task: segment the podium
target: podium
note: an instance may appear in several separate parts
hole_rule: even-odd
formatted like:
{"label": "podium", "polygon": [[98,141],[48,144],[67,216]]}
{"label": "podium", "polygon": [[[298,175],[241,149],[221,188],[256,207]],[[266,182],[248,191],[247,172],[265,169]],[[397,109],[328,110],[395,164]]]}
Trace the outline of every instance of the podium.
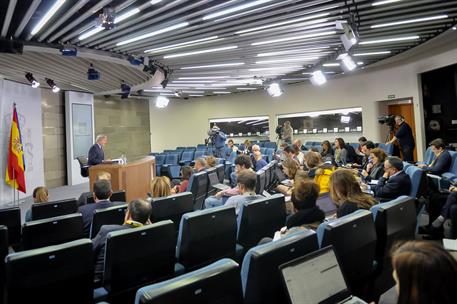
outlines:
{"label": "podium", "polygon": [[145,199],[147,198],[147,194],[150,190],[150,181],[155,175],[155,159],[152,155],[123,165],[119,164],[100,164],[89,168],[90,191],[93,191],[93,185],[99,172],[107,172],[111,174],[111,183],[113,191],[124,190],[126,191],[126,200],[129,202],[134,199],[140,198]]}

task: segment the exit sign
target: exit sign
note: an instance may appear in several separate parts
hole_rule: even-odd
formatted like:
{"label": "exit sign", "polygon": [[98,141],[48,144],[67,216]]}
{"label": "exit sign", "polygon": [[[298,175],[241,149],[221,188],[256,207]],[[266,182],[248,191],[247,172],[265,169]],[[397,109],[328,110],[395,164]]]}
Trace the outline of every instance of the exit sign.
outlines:
{"label": "exit sign", "polygon": [[395,99],[395,95],[393,93],[392,95],[388,95],[388,99]]}

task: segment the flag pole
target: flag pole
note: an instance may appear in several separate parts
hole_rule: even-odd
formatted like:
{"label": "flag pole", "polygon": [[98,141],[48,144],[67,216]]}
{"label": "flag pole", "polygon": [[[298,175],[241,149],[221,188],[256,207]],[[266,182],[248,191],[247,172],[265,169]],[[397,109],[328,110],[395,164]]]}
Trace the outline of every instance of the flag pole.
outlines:
{"label": "flag pole", "polygon": [[15,187],[14,189],[15,183],[15,172],[13,169],[13,184],[14,182],[13,187],[13,205],[15,205]]}

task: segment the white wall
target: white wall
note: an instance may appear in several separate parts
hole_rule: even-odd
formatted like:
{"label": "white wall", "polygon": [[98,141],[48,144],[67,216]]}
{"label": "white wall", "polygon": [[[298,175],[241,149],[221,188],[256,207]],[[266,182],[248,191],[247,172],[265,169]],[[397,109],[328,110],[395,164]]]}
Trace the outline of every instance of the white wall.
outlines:
{"label": "white wall", "polygon": [[20,126],[25,159],[26,175],[26,194],[20,193],[18,198],[22,199],[31,195],[35,187],[44,185],[43,154],[42,127],[41,94],[40,89],[34,89],[30,85],[26,85],[4,80],[0,80],[0,116],[1,120],[0,153],[0,208],[9,204],[13,201],[13,189],[5,183],[5,175],[7,163],[7,157],[13,109],[13,103],[16,103],[16,107]]}
{"label": "white wall", "polygon": [[[336,79],[329,80],[327,84],[322,87],[315,87],[308,83],[286,86],[284,94],[278,98],[271,98],[264,92],[249,92],[213,97],[205,97],[188,101],[172,100],[166,109],[158,109],[150,102],[151,151],[160,151],[178,146],[189,146],[201,143],[207,131],[209,118],[215,118],[267,115],[270,117],[270,132],[276,127],[276,115],[281,114],[353,107],[362,107],[363,115],[363,135],[370,139],[378,142],[384,140],[381,129],[386,127],[378,125],[377,116],[385,113],[380,113],[378,101],[387,100],[388,96],[393,94],[398,98],[413,98],[414,106],[418,151],[419,159],[423,155],[424,135],[422,102],[419,79],[420,73],[457,63],[457,34],[451,32],[451,42],[439,43],[432,41],[391,59],[392,63],[386,64],[382,67],[376,67],[358,71],[351,75],[343,75]],[[349,142],[355,141],[362,134],[353,132],[353,136],[342,136]],[[315,140],[311,136],[304,140]],[[270,139],[275,140],[273,131]],[[334,138],[329,134],[330,139]],[[324,136],[318,138],[325,139]]]}

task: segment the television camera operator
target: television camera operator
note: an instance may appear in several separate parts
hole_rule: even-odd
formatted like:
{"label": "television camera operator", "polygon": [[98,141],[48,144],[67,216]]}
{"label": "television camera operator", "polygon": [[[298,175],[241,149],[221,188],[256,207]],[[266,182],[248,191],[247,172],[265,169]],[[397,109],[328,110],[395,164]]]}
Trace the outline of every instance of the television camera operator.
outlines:
{"label": "television camera operator", "polygon": [[[386,142],[386,144],[393,144],[396,140],[400,147],[401,152],[403,160],[409,162],[413,162],[413,151],[415,147],[415,142],[412,131],[411,127],[406,123],[404,117],[400,115],[396,115],[394,118],[394,122],[399,127],[391,140]],[[389,116],[392,117],[392,115]]]}
{"label": "television camera operator", "polygon": [[225,146],[225,142],[227,137],[221,130],[220,132],[220,128],[215,125],[208,131],[208,134],[209,138],[205,139],[205,144],[207,145],[211,144],[213,147],[213,154],[215,157],[222,158],[223,156]]}

